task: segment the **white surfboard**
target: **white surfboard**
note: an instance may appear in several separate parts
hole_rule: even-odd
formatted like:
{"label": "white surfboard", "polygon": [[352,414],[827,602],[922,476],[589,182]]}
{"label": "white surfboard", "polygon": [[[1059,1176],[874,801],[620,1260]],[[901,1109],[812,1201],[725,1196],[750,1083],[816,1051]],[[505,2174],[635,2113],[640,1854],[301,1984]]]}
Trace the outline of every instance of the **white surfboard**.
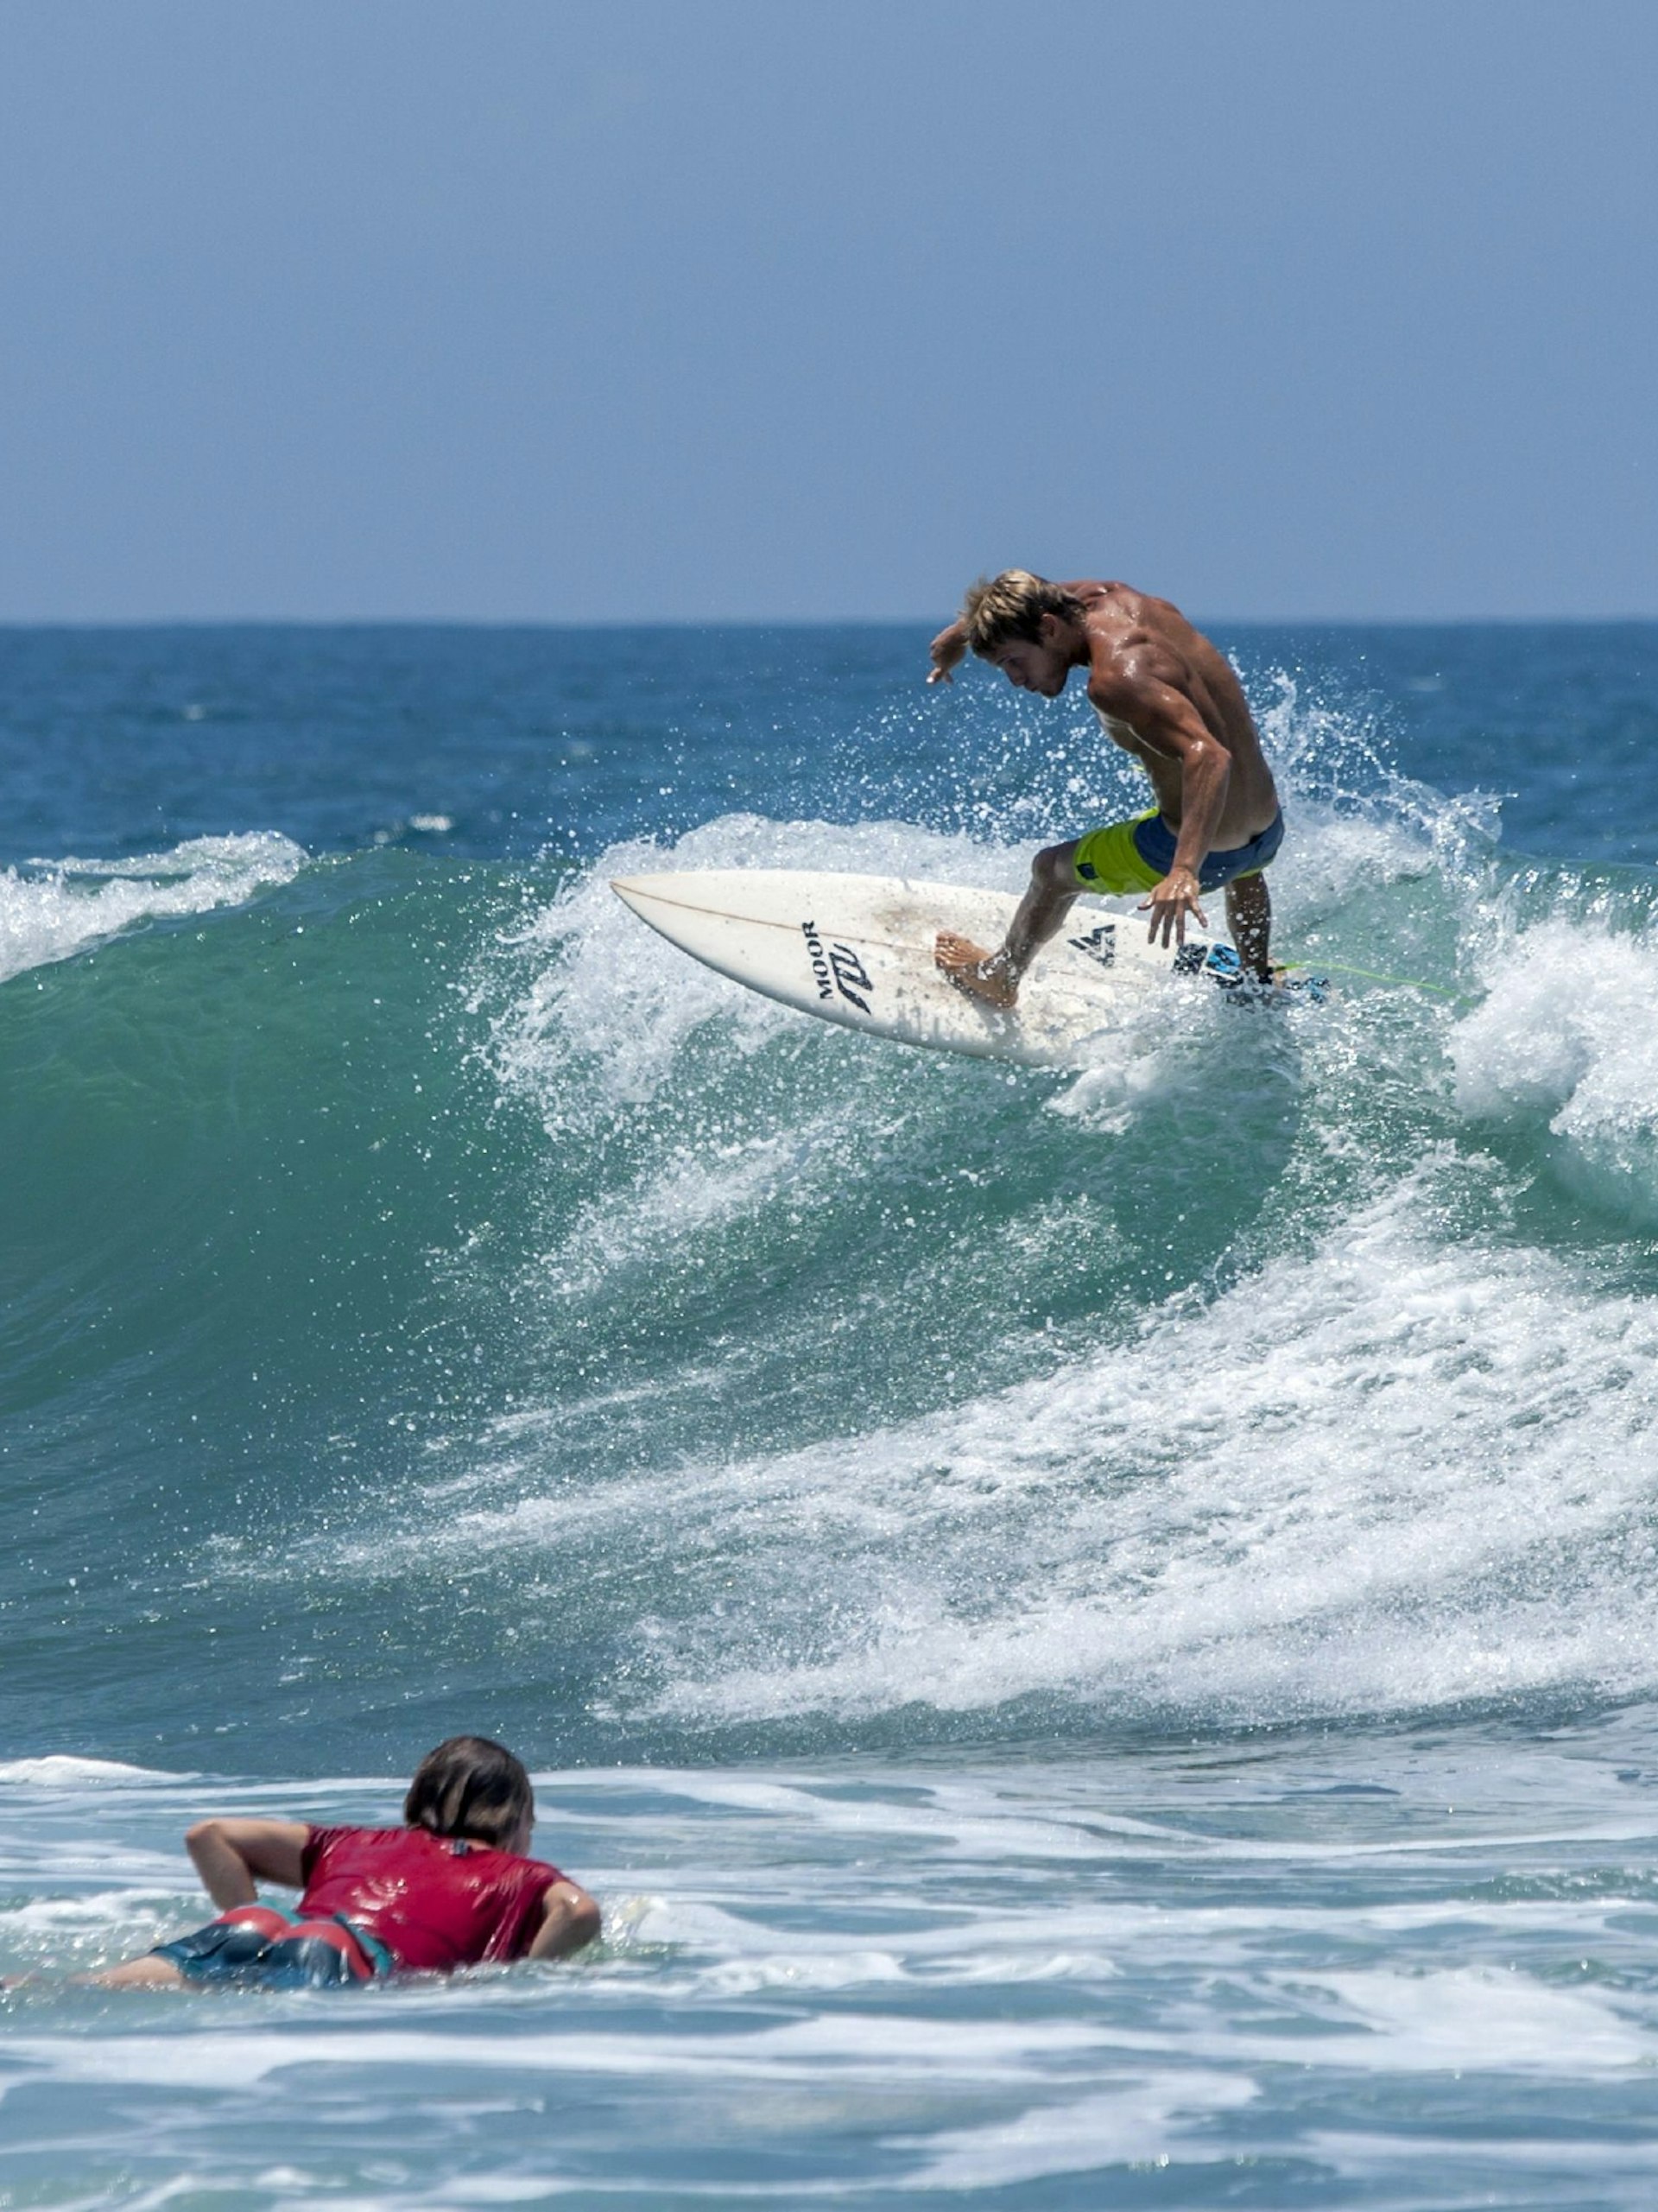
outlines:
{"label": "white surfboard", "polygon": [[1089,1041],[1117,1027],[1135,998],[1181,974],[1235,983],[1238,958],[1231,945],[1188,935],[1184,948],[1150,946],[1144,917],[1079,900],[1061,935],[1041,953],[1024,979],[1016,1007],[1002,1012],[968,997],[946,979],[933,963],[935,935],[947,929],[992,948],[1000,943],[1018,902],[1008,894],[924,881],[773,869],[657,873],[612,880],[612,888],[632,910],[674,945],[727,977],[809,1015],[910,1045],[1038,1065],[1065,1066],[1086,1059]]}

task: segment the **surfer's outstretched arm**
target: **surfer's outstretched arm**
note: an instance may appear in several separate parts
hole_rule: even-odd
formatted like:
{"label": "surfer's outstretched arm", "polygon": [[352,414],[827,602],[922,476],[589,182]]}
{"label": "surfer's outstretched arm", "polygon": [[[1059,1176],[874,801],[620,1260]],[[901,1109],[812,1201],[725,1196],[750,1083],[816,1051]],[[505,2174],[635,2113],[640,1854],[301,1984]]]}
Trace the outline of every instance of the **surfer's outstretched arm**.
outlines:
{"label": "surfer's outstretched arm", "polygon": [[967,636],[965,624],[959,619],[949,624],[933,639],[929,650],[931,665],[927,680],[928,685],[953,682],[952,671],[967,652]]}
{"label": "surfer's outstretched arm", "polygon": [[991,952],[952,932],[940,932],[935,941],[935,964],[956,986],[994,1006],[1007,1010],[1016,1003],[1020,982],[1037,952],[1060,931],[1082,888],[1075,872],[1075,840],[1041,850],[1033,862],[1030,884],[1011,922],[1002,946]]}

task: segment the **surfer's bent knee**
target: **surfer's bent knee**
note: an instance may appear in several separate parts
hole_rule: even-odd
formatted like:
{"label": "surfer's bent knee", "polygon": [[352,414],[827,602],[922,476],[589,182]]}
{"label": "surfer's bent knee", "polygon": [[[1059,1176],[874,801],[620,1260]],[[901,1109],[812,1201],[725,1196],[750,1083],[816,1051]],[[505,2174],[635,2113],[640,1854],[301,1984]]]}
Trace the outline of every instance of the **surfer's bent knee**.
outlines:
{"label": "surfer's bent knee", "polygon": [[1076,874],[1075,859],[1079,840],[1073,840],[1044,848],[1037,852],[1032,862],[1032,879],[1047,889],[1074,897],[1083,887]]}

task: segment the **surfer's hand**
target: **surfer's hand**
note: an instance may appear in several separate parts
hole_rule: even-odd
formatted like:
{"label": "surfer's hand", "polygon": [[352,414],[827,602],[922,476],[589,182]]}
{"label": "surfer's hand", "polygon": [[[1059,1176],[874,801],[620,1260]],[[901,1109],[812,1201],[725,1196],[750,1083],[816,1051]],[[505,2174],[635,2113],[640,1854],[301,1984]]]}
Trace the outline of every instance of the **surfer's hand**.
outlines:
{"label": "surfer's hand", "polygon": [[965,639],[959,622],[952,622],[933,640],[929,650],[932,666],[926,681],[928,685],[953,682],[952,672],[965,653]]}
{"label": "surfer's hand", "polygon": [[1199,887],[1196,876],[1188,869],[1176,867],[1150,891],[1138,910],[1151,912],[1148,941],[1158,942],[1160,929],[1163,945],[1184,943],[1186,916],[1190,913],[1200,927],[1207,929],[1206,918],[1199,903]]}

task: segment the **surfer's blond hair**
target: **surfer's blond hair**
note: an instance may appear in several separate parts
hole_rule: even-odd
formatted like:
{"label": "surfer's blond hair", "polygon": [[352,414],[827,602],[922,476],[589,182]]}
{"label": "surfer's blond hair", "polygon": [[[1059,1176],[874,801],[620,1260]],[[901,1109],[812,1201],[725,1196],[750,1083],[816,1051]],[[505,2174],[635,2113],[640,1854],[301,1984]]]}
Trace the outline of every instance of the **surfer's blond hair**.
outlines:
{"label": "surfer's blond hair", "polygon": [[1066,621],[1079,621],[1085,613],[1082,603],[1072,592],[1033,573],[1016,568],[1003,572],[992,578],[980,578],[965,593],[959,618],[970,650],[985,658],[1016,639],[1038,642],[1043,617],[1049,612]]}

